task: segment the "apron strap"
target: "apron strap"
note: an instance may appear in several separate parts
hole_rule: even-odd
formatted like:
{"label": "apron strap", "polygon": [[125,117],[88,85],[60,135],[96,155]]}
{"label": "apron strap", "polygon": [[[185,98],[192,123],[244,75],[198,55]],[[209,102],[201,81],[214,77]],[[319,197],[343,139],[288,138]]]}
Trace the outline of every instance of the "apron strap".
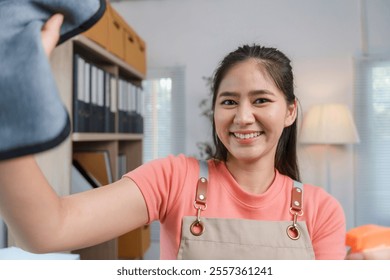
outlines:
{"label": "apron strap", "polygon": [[298,240],[300,237],[301,233],[297,223],[297,220],[298,216],[302,216],[303,214],[303,184],[299,182],[294,180],[293,185],[291,199],[290,213],[293,217],[292,225],[288,226],[286,231],[289,238],[293,240]]}
{"label": "apron strap", "polygon": [[203,222],[201,220],[201,212],[207,209],[207,196],[208,174],[208,162],[201,160],[199,160],[200,174],[197,184],[196,194],[194,202],[194,206],[197,211],[197,217],[195,221],[191,224],[190,229],[191,233],[195,236],[199,236],[202,235],[205,229]]}
{"label": "apron strap", "polygon": [[303,184],[300,182],[294,180],[293,183],[294,185],[292,189],[291,204],[291,209],[294,211],[298,212],[303,211]]}
{"label": "apron strap", "polygon": [[207,197],[207,191],[208,171],[208,164],[207,162],[203,160],[199,160],[200,174],[200,176],[198,180],[195,200],[195,204],[206,205]]}
{"label": "apron strap", "polygon": [[202,177],[208,179],[208,173],[209,173],[208,169],[208,165],[207,161],[203,160],[198,160],[200,169],[200,177]]}

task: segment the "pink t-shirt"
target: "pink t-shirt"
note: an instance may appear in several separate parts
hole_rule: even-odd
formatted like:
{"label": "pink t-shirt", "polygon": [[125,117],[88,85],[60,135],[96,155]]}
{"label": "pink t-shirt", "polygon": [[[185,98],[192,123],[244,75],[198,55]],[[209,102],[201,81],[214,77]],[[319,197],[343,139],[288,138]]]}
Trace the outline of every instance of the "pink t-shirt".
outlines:
{"label": "pink t-shirt", "polygon": [[[197,160],[183,155],[178,155],[152,161],[124,175],[132,179],[139,187],[145,199],[149,216],[149,222],[159,220],[161,224],[160,243],[160,259],[176,259],[180,243],[182,216],[196,216],[197,213],[193,205],[195,197],[197,182],[199,178],[199,165]],[[202,217],[227,218],[237,218],[274,221],[291,221],[292,217],[289,212],[291,196],[292,179],[277,172],[273,183],[265,193],[257,195],[245,192],[237,183],[223,162],[209,160],[209,180],[207,196],[207,210],[202,212]],[[343,210],[338,202],[321,188],[304,184],[304,215],[297,220],[306,222],[316,259],[343,259],[346,253],[345,248],[345,219]]]}

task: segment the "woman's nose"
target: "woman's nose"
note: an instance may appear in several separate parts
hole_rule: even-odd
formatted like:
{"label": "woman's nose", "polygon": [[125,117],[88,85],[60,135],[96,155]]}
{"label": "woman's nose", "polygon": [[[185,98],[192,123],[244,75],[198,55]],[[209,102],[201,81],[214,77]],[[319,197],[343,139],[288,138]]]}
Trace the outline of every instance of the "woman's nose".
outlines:
{"label": "woman's nose", "polygon": [[234,124],[241,126],[249,125],[250,124],[254,123],[255,119],[254,113],[251,104],[244,103],[238,105],[237,108],[234,119]]}

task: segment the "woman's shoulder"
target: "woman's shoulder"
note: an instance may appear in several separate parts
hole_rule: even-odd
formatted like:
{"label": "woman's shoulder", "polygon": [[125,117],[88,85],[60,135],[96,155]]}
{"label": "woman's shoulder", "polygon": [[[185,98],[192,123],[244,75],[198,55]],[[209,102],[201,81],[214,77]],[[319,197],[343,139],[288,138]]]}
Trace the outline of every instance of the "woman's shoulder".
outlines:
{"label": "woman's shoulder", "polygon": [[303,184],[304,194],[312,198],[312,199],[329,200],[335,200],[335,201],[337,200],[322,187],[308,183],[301,183]]}
{"label": "woman's shoulder", "polygon": [[332,196],[328,193],[322,187],[309,183],[302,181],[298,181],[293,179],[289,176],[284,174],[281,174],[277,169],[276,172],[275,181],[276,181],[284,185],[286,191],[288,192],[292,188],[287,188],[287,186],[296,186],[302,188],[304,197],[312,199],[332,199]]}
{"label": "woman's shoulder", "polygon": [[136,176],[143,176],[150,177],[154,176],[161,177],[168,177],[177,175],[178,176],[186,176],[187,173],[193,170],[198,168],[197,160],[193,157],[189,157],[183,154],[174,155],[170,153],[170,155],[145,162],[140,166],[135,169],[130,171],[123,176],[132,178]]}
{"label": "woman's shoulder", "polygon": [[178,155],[171,154],[167,155],[167,156],[151,160],[143,164],[144,165],[160,165],[180,167],[184,167],[188,165],[195,165],[197,164],[197,160],[195,157],[187,156],[183,154],[176,154]]}
{"label": "woman's shoulder", "polygon": [[310,183],[304,182],[298,182],[298,184],[294,183],[294,180],[288,176],[280,174],[277,175],[284,177],[283,181],[285,185],[300,185],[303,189],[303,193],[304,203],[307,207],[317,211],[321,208],[321,211],[325,209],[334,211],[339,213],[343,213],[341,205],[337,199],[326,191],[324,188]]}
{"label": "woman's shoulder", "polygon": [[338,216],[342,219],[344,219],[344,212],[342,207],[340,203],[334,196],[330,194],[322,187],[310,184],[304,184],[304,202],[306,205],[306,209],[310,209],[318,215],[330,216]]}

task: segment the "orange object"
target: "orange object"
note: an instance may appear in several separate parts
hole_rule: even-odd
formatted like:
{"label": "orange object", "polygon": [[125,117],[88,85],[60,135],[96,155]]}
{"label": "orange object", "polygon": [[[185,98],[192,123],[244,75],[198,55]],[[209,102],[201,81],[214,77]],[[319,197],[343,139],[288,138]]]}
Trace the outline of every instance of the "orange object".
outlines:
{"label": "orange object", "polygon": [[94,26],[82,34],[84,35],[90,39],[97,43],[101,46],[106,49],[108,48],[109,32],[109,7],[110,5],[108,1],[107,4],[107,8],[102,17]]}
{"label": "orange object", "polygon": [[370,224],[369,225],[365,225],[354,228],[347,232],[346,237],[346,245],[351,248],[351,253],[361,252],[362,251],[378,247],[390,247],[390,228],[388,227],[381,226]]}

